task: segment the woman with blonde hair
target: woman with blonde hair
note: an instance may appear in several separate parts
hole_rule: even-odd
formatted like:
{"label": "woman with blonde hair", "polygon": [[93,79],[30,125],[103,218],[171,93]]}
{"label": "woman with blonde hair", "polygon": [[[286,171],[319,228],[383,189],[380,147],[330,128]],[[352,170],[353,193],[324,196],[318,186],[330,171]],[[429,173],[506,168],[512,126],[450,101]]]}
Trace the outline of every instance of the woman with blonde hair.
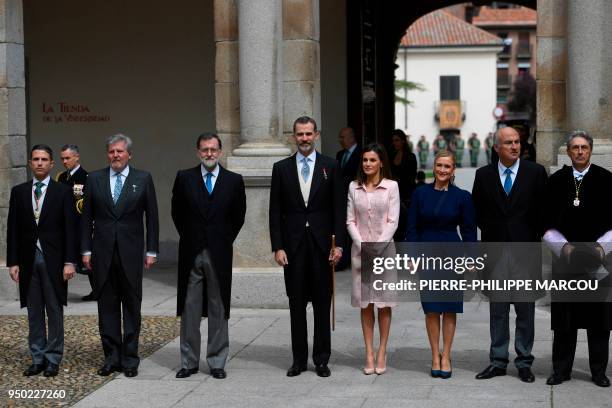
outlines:
{"label": "woman with blonde hair", "polygon": [[[470,193],[457,187],[452,183],[456,167],[454,154],[446,150],[440,150],[436,155],[434,161],[434,182],[420,187],[413,194],[409,211],[405,241],[412,242],[476,242],[475,213]],[[436,297],[428,293],[421,292],[422,305],[425,316],[425,322],[432,354],[431,377],[447,379],[452,376],[451,357],[451,349],[456,327],[456,314],[463,312],[462,292],[442,295],[443,301],[430,301]],[[457,278],[454,271],[450,271],[450,276],[442,271],[425,271],[439,278],[453,279]],[[443,347],[440,353],[440,331],[443,337]],[[457,231],[458,226],[460,235]]]}

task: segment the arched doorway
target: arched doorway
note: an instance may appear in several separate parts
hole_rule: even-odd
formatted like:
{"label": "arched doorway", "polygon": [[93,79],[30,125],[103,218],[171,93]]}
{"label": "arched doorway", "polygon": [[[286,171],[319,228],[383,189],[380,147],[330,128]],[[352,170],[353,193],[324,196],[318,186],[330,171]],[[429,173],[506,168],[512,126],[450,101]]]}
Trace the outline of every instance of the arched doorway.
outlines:
{"label": "arched doorway", "polygon": [[[400,41],[406,30],[417,19],[437,9],[466,2],[451,0],[435,0],[414,2],[402,1],[377,2],[372,0],[360,0],[347,3],[347,26],[349,39],[347,48],[348,120],[355,128],[363,144],[375,140],[387,143],[394,126],[394,116],[395,97],[394,84],[395,59]],[[511,3],[537,9],[537,0],[516,0]],[[475,6],[491,5],[494,1],[485,0],[471,2]]]}

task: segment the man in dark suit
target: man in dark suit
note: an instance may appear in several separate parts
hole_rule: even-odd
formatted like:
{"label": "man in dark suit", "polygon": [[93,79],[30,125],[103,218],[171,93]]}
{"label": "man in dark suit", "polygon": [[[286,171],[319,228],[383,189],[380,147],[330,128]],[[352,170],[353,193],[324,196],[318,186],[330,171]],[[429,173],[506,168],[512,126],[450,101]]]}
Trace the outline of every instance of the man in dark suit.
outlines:
{"label": "man in dark suit", "polygon": [[[481,241],[486,242],[539,242],[542,230],[541,208],[547,177],[545,169],[540,165],[533,162],[520,160],[520,136],[514,129],[508,127],[498,130],[495,136],[494,148],[499,157],[499,161],[477,169],[472,194],[476,212],[477,224],[481,231]],[[490,333],[491,337],[490,358],[490,365],[477,375],[476,379],[488,379],[496,376],[505,375],[508,362],[509,330],[509,318],[510,302],[490,302]],[[534,320],[535,306],[534,302],[513,302],[516,316],[515,348],[517,355],[515,362],[521,381],[530,382],[535,381],[531,368],[534,358],[531,352],[534,339]],[[510,270],[514,261],[512,253],[501,257]]]}
{"label": "man in dark suit", "polygon": [[[593,261],[588,258],[594,258],[594,265],[609,264],[609,254],[612,249],[612,216],[610,212],[612,173],[590,162],[593,146],[593,138],[585,131],[576,131],[571,133],[565,147],[573,165],[564,167],[550,176],[547,191],[546,233],[543,238],[556,255],[556,261],[553,265],[553,276],[567,279]],[[575,355],[578,329],[587,329],[589,364],[592,381],[599,387],[610,387],[610,381],[606,374],[609,356],[609,340],[612,327],[612,304],[603,297],[589,300],[581,293],[575,293],[575,298],[582,298],[584,302],[561,302],[552,297],[551,310],[551,327],[554,332],[552,349],[553,371],[547,381],[547,385],[556,385],[570,379]],[[598,281],[601,288],[609,288],[610,275]],[[579,279],[590,278],[587,271]]]}
{"label": "man in dark suit", "polygon": [[[68,186],[72,189],[76,208],[78,214],[77,231],[77,236],[80,236],[80,216],[82,212],[83,202],[84,187],[87,180],[88,173],[80,164],[80,155],[78,146],[73,144],[66,144],[61,149],[60,157],[65,170],[57,175],[57,181]],[[82,273],[88,276],[92,290],[89,294],[82,297],[82,301],[90,301],[94,300],[93,293],[93,274],[83,267],[80,258],[77,264],[77,273]]]}
{"label": "man in dark suit", "polygon": [[[76,247],[75,226],[76,218],[72,196],[70,189],[52,180],[49,174],[54,164],[52,151],[49,146],[40,144],[31,149],[29,164],[35,178],[12,188],[10,199],[7,234],[7,264],[11,278],[19,284],[21,307],[27,307],[29,330],[28,341],[33,364],[23,372],[24,376],[32,376],[44,371],[44,376],[48,377],[57,376],[63,354],[64,344],[63,305],[67,305],[67,281],[74,276],[77,256]],[[45,321],[45,313],[48,324],[46,328]]]}
{"label": "man in dark suit", "polygon": [[361,149],[357,143],[355,137],[354,130],[348,126],[340,130],[338,138],[342,149],[336,153],[336,159],[340,166],[343,184],[348,194],[348,187],[351,181],[355,180],[361,159]]}
{"label": "man in dark suit", "polygon": [[[308,301],[312,301],[314,317],[313,359],[317,375],[327,378],[330,374],[328,363],[331,352],[330,316],[331,286],[330,262],[337,263],[341,257],[344,242],[346,209],[340,173],[335,160],[315,152],[315,142],[319,135],[315,120],[309,117],[300,117],[294,122],[293,135],[298,150],[295,154],[273,165],[270,195],[269,220],[272,248],[277,264],[284,267],[285,286],[289,299],[293,363],[286,376],[294,377],[307,369],[308,355],[306,309]],[[336,247],[331,248],[331,236],[336,234]]]}
{"label": "man in dark suit", "polygon": [[[336,153],[336,160],[340,166],[342,179],[343,192],[343,196],[346,202],[350,182],[356,179],[357,172],[361,163],[361,148],[356,142],[354,130],[350,127],[345,127],[340,130],[338,138],[342,149]],[[346,236],[346,245],[347,251],[343,251],[343,256],[336,267],[340,270],[350,267],[350,250],[352,241],[347,233]]]}
{"label": "man in dark suit", "polygon": [[[88,269],[94,271],[94,292],[98,302],[99,326],[104,354],[104,365],[96,372],[102,376],[109,376],[112,372],[122,370],[127,377],[136,377],[139,363],[138,345],[141,322],[141,312],[143,264],[147,270],[155,263],[159,247],[158,236],[159,228],[156,196],[152,176],[147,172],[130,167],[132,140],[127,136],[119,134],[109,138],[106,143],[109,167],[90,173],[85,188],[85,202],[82,217],[81,247],[83,263]],[[146,258],[145,251],[143,215],[146,215]],[[123,338],[121,331],[121,320],[123,314]]]}
{"label": "man in dark suit", "polygon": [[201,163],[196,167],[178,172],[174,184],[172,198],[172,217],[180,237],[179,248],[177,315],[181,316],[180,348],[181,352],[181,368],[176,375],[177,378],[186,378],[198,371],[200,354],[200,328],[201,316],[208,316],[207,361],[213,378],[222,379],[227,376],[224,368],[229,349],[228,321],[230,314],[232,271],[232,245],[244,223],[246,208],[245,186],[241,175],[227,170],[218,164],[222,151],[222,142],[216,134],[204,133],[198,137],[196,144],[197,153]]}

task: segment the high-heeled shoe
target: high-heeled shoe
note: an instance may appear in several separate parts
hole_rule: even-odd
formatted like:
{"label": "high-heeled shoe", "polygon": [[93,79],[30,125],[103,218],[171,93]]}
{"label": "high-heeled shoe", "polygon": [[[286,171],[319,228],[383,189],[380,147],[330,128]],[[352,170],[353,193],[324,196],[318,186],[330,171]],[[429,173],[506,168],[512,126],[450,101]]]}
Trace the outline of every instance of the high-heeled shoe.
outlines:
{"label": "high-heeled shoe", "polygon": [[[374,366],[370,367],[366,366],[363,367],[363,373],[366,375],[371,375],[375,373],[375,368]],[[374,365],[374,358],[372,358],[372,361]],[[367,365],[367,360],[366,359],[366,363]]]}
{"label": "high-heeled shoe", "polygon": [[440,370],[439,373],[439,378],[443,379],[447,379],[451,378],[452,374],[452,362],[449,358],[449,362],[451,366],[451,369],[448,371]]}
{"label": "high-heeled shoe", "polygon": [[384,361],[384,367],[380,368],[379,367],[375,367],[375,372],[377,375],[381,375],[385,373],[387,368],[386,367],[387,354],[385,352]]}
{"label": "high-heeled shoe", "polygon": [[[433,367],[433,363],[432,366],[431,371],[430,373],[432,378],[438,378],[440,375],[440,370],[438,369],[434,370]],[[441,359],[441,354],[440,356],[440,361]]]}

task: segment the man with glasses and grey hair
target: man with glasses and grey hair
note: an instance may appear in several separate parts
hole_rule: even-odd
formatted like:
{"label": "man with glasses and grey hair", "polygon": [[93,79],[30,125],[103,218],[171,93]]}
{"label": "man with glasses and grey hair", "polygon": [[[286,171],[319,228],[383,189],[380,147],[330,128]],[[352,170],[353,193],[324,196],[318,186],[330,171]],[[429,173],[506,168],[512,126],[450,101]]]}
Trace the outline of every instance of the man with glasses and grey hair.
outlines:
{"label": "man with glasses and grey hair", "polygon": [[[77,237],[80,233],[80,216],[82,212],[84,188],[89,173],[80,165],[80,155],[78,146],[73,144],[67,144],[62,146],[60,156],[62,164],[65,170],[57,175],[56,181],[69,186],[72,190],[75,203],[75,208],[79,218],[77,225]],[[77,272],[88,276],[92,291],[88,294],[82,297],[83,301],[94,301],[93,290],[93,277],[92,273],[82,266],[80,259],[77,266]]]}
{"label": "man with glasses and grey hair", "polygon": [[[99,327],[104,354],[104,365],[97,371],[98,375],[107,376],[116,371],[123,371],[126,377],[137,376],[139,363],[138,346],[141,322],[141,311],[143,267],[149,269],[155,263],[159,247],[159,227],[156,195],[151,173],[130,167],[129,162],[132,157],[132,140],[125,135],[117,134],[107,139],[106,148],[109,167],[90,173],[85,188],[85,200],[82,217],[81,246],[83,264],[94,273],[94,292],[98,301]],[[144,238],[146,224],[146,243]]]}
{"label": "man with glasses and grey hair", "polygon": [[[610,210],[612,178],[611,172],[590,162],[593,149],[593,138],[585,131],[578,130],[571,133],[566,144],[568,156],[571,160],[571,166],[564,166],[550,177],[547,190],[546,230],[544,240],[556,256],[556,261],[553,265],[553,273],[558,275],[566,267],[570,267],[572,272],[593,260],[595,265],[605,263],[605,259],[612,249],[612,214]],[[554,297],[551,306],[551,327],[554,333],[552,351],[553,371],[546,383],[550,385],[556,385],[570,379],[572,370],[577,341],[577,329],[586,329],[588,341],[589,363],[593,383],[601,387],[610,387],[610,381],[606,375],[609,352],[609,339],[612,326],[612,304],[604,301],[582,302],[555,302]],[[609,282],[609,274],[604,280]]]}

